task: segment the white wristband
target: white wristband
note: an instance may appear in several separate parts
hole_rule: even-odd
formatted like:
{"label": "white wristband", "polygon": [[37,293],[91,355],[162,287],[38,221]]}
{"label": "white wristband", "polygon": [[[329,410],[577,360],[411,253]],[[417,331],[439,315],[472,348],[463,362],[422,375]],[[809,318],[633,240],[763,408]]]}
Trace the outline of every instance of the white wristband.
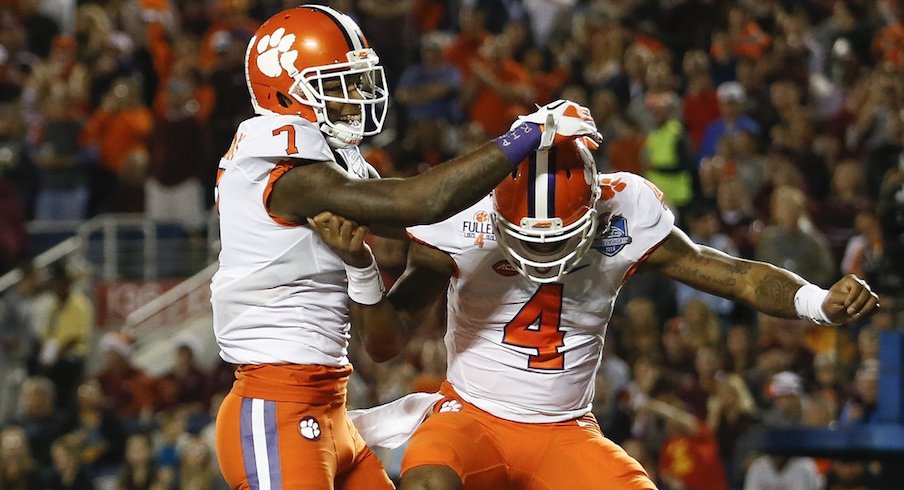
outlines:
{"label": "white wristband", "polygon": [[835,325],[837,324],[829,320],[824,311],[822,306],[830,292],[813,284],[807,284],[798,289],[794,297],[794,304],[796,312],[799,318],[809,320],[820,325]]}
{"label": "white wristband", "polygon": [[345,268],[348,280],[348,294],[349,298],[357,303],[364,305],[373,305],[382,300],[385,289],[380,273],[373,255],[371,253],[371,265],[361,268],[356,267],[345,264]]}

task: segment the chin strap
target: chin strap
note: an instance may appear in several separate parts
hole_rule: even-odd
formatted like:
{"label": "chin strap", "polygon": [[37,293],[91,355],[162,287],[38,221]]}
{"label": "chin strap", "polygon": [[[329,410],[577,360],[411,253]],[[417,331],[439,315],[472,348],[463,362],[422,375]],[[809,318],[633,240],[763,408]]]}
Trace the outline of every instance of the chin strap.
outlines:
{"label": "chin strap", "polygon": [[360,144],[364,136],[353,130],[343,128],[350,128],[350,126],[341,122],[331,125],[324,122],[320,125],[320,129],[327,137],[328,144],[333,148],[346,148]]}

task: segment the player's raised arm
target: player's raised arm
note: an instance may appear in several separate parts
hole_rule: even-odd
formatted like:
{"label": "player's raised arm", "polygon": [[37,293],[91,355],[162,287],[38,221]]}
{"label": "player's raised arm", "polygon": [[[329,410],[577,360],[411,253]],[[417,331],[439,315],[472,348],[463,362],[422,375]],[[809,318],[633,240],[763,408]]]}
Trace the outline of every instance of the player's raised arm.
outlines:
{"label": "player's raised arm", "polygon": [[794,273],[767,263],[747,260],[731,256],[712,248],[694,243],[679,228],[673,228],[668,238],[649,258],[645,267],[706,292],[738,301],[766,314],[787,318],[805,318],[820,324],[837,324],[850,322],[869,315],[878,307],[878,298],[864,281],[853,275],[847,275],[826,290],[810,283]]}
{"label": "player's raised arm", "polygon": [[402,351],[414,330],[427,316],[429,308],[445,293],[456,267],[453,259],[445,252],[414,242],[409,247],[407,268],[387,296],[371,251],[364,242],[367,228],[328,212],[324,212],[307,221],[321,238],[345,263],[348,282],[351,322],[356,331],[360,334],[366,350],[374,361],[382,362],[393,358]]}
{"label": "player's raised arm", "polygon": [[298,223],[323,211],[330,211],[362,224],[390,226],[407,226],[437,222],[454,214],[486,195],[529,154],[539,148],[547,148],[580,136],[599,137],[589,111],[571,101],[556,101],[527,116],[520,117],[510,131],[470,153],[440,165],[421,175],[404,179],[354,180],[339,172],[331,165],[300,161],[276,181],[268,203],[270,212],[288,221]]}

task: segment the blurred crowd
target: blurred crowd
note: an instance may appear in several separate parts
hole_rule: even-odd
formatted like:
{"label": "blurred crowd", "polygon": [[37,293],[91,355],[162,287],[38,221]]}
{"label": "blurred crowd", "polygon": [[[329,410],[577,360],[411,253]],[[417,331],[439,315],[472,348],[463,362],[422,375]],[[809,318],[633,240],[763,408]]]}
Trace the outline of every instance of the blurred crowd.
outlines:
{"label": "blurred crowd", "polygon": [[173,365],[152,375],[137,367],[135,339],[117,332],[98,332],[94,327],[93,303],[78,284],[79,278],[61,264],[54,264],[46,274],[26,267],[23,280],[4,294],[0,307],[0,422],[0,490],[83,489],[223,489],[213,451],[213,423],[219,403],[234,381],[233,367],[222,362],[205,369],[197,358],[203,347],[197,339],[182,335],[170,340],[176,356]]}
{"label": "blurred crowd", "polygon": [[[904,270],[904,1],[888,0],[335,0],[326,3],[356,18],[385,66],[392,100],[387,128],[361,148],[383,175],[414,175],[504,132],[515,116],[556,98],[568,98],[589,107],[606,140],[597,154],[599,170],[641,173],[659,187],[693,240],[733,254],[775,263],[825,287],[847,272],[866,278],[881,295],[882,311],[866,322],[839,329],[757,315],[729,301],[638,274],[624,288],[608,332],[593,408],[607,436],[625,447],[665,489],[874,488],[882,478],[882,465],[869,461],[760,456],[748,437],[755,428],[794,425],[832,427],[875,422],[879,334],[902,326]],[[178,220],[188,231],[200,233],[210,206],[217,159],[228,147],[238,122],[252,115],[242,70],[246,44],[261,21],[297,0],[0,0],[0,268],[5,270],[28,254],[27,220],[80,220],[104,212],[144,212],[156,219]],[[72,278],[57,269],[46,282],[27,279],[5,294],[0,329],[0,423],[0,490],[34,488],[205,489],[219,485],[210,435],[211,418],[231,381],[231,367],[219,364],[211,373],[197,367],[190,343],[179,347],[179,361],[170,373],[154,378],[133,367],[131,339],[93,330],[91,299],[72,286]],[[351,406],[370,406],[415,391],[434,391],[444,376],[443,307],[439,305],[400,359],[377,365],[352,344],[356,370],[349,393]],[[405,248],[376,238],[372,244],[389,282],[404,268]],[[397,454],[385,458],[392,472]]]}

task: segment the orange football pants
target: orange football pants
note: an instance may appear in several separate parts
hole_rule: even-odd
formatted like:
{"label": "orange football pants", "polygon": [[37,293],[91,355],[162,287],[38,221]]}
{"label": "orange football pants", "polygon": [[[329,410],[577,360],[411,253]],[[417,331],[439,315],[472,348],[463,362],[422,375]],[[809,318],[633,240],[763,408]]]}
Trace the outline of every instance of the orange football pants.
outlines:
{"label": "orange football pants", "polygon": [[639,463],[628,455],[622,448],[605,438],[591,413],[578,419],[555,423],[519,423],[498,418],[462,400],[446,381],[439,392],[447,397],[435,404],[433,413],[418,429],[412,437],[402,462],[402,473],[421,465],[439,465],[448,467],[458,474],[466,490],[498,490],[609,489],[656,490],[655,486]]}
{"label": "orange football pants", "polygon": [[237,381],[219,409],[216,422],[216,448],[221,472],[230,488],[245,490],[362,490],[394,488],[377,457],[366,445],[346,414],[345,390],[350,368],[335,368],[320,366],[277,365],[240,366],[237,372]]}

